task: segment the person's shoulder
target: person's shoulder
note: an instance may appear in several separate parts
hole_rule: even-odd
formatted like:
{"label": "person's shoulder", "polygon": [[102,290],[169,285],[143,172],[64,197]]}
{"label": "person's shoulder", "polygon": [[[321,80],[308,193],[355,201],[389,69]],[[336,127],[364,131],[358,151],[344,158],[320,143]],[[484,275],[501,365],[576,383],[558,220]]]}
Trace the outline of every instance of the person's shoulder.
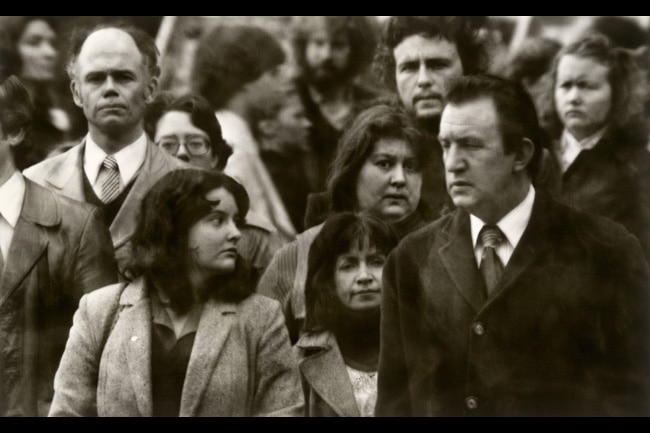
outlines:
{"label": "person's shoulder", "polygon": [[269,235],[273,233],[277,233],[276,229],[270,221],[265,217],[255,212],[249,210],[246,216],[245,221],[242,227],[243,228],[247,229],[264,234]]}
{"label": "person's shoulder", "polygon": [[[81,230],[84,226],[79,226],[79,220],[84,221],[88,220],[93,212],[99,212],[99,208],[92,204],[76,200],[42,186],[37,182],[25,176],[26,190],[26,194],[32,195],[29,200],[38,202],[41,211],[56,212],[57,218],[61,218],[63,225],[70,225],[73,230],[77,229]],[[54,206],[54,209],[47,209],[48,206]]]}
{"label": "person's shoulder", "polygon": [[636,240],[635,236],[626,228],[621,224],[607,217],[583,211],[565,204],[554,201],[559,224],[565,230],[571,230],[587,243],[607,247],[619,247],[623,245],[629,245],[630,242],[634,243]]}
{"label": "person's shoulder", "polygon": [[409,250],[408,249],[415,244],[426,243],[430,243],[440,236],[443,232],[447,232],[449,226],[456,217],[454,212],[450,212],[441,216],[435,220],[427,223],[421,227],[406,235],[404,237],[400,242],[398,246],[403,249]]}
{"label": "person's shoulder", "polygon": [[61,164],[73,156],[73,154],[78,153],[82,144],[78,143],[65,151],[48,157],[45,159],[29,167],[25,168],[22,172],[25,177],[32,179],[40,179],[53,168]]}

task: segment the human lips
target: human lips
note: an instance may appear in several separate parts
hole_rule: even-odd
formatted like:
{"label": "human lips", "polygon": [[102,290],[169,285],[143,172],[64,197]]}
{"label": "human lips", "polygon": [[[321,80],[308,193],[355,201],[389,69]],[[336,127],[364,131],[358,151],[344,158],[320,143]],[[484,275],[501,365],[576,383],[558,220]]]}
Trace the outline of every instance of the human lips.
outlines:
{"label": "human lips", "polygon": [[428,94],[423,94],[415,95],[413,99],[414,103],[416,103],[422,101],[440,101],[442,100],[442,96],[440,94],[436,93],[426,93]]}
{"label": "human lips", "polygon": [[473,185],[469,182],[464,180],[456,180],[449,183],[449,189],[456,188],[469,187]]}

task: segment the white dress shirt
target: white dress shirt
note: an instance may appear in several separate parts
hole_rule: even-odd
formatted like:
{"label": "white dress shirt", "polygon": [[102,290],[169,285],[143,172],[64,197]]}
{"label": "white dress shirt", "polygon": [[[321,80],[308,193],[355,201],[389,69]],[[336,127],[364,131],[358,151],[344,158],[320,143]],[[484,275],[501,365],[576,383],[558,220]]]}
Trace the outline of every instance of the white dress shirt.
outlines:
{"label": "white dress shirt", "polygon": [[582,140],[578,140],[566,129],[564,130],[561,138],[559,151],[560,155],[560,162],[562,173],[565,173],[570,166],[575,160],[577,158],[581,151],[592,149],[601,139],[605,133],[607,127],[605,127]]}
{"label": "white dress shirt", "polygon": [[[507,214],[496,224],[507,239],[497,247],[496,253],[505,268],[513,252],[521,238],[529,222],[535,197],[535,188],[531,185],[528,193],[522,202],[514,208]],[[483,250],[483,245],[479,237],[480,232],[485,224],[482,220],[475,216],[470,214],[471,233],[474,250],[477,263],[480,266]]]}
{"label": "white dress shirt", "polygon": [[[143,131],[141,136],[135,141],[114,154],[119,169],[121,182],[121,189],[130,182],[143,164],[146,156],[147,137]],[[84,156],[84,170],[87,177],[98,197],[101,196],[101,187],[96,182],[102,164],[107,155],[92,139],[89,134],[87,135]]]}
{"label": "white dress shirt", "polygon": [[0,185],[0,249],[5,263],[6,262],[14,231],[22,209],[25,192],[25,181],[21,174],[16,170],[13,175],[2,185]]}

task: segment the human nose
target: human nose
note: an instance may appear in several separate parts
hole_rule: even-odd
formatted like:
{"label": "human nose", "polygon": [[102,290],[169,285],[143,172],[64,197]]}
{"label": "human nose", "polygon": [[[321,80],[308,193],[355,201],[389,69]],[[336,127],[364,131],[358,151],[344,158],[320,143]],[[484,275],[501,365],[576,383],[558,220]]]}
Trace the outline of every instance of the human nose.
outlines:
{"label": "human nose", "polygon": [[235,222],[231,220],[229,223],[229,227],[228,240],[234,243],[238,242],[241,237],[241,232],[239,228]]}
{"label": "human nose", "polygon": [[43,44],[43,53],[48,57],[54,58],[58,55],[58,51],[56,49],[51,43],[48,42]]}
{"label": "human nose", "polygon": [[581,101],[581,94],[580,89],[576,86],[572,86],[567,92],[566,96],[567,100],[568,101],[572,103],[577,103]]}
{"label": "human nose", "polygon": [[107,76],[105,81],[104,84],[104,95],[112,95],[110,96],[117,94],[116,84],[114,78],[110,76]]}
{"label": "human nose", "polygon": [[421,62],[419,67],[417,83],[419,87],[427,87],[431,85],[432,83],[432,79],[430,74],[424,62]]}
{"label": "human nose", "polygon": [[185,147],[185,142],[181,141],[179,141],[179,144],[178,149],[175,156],[179,157],[184,156],[189,156],[187,150],[186,145]]}
{"label": "human nose", "polygon": [[325,59],[330,59],[332,55],[332,50],[331,45],[328,41],[327,43],[323,43],[320,47],[320,54],[322,59],[327,60]]}
{"label": "human nose", "polygon": [[459,148],[455,145],[450,145],[443,153],[443,157],[446,170],[449,172],[457,172],[466,169],[466,164],[461,152],[457,149]]}
{"label": "human nose", "polygon": [[396,164],[394,168],[391,173],[390,183],[395,186],[402,187],[406,184],[406,180],[404,170],[402,164]]}
{"label": "human nose", "polygon": [[366,263],[362,261],[359,266],[359,271],[356,277],[356,282],[358,285],[365,286],[370,285],[372,281],[372,277],[369,271]]}

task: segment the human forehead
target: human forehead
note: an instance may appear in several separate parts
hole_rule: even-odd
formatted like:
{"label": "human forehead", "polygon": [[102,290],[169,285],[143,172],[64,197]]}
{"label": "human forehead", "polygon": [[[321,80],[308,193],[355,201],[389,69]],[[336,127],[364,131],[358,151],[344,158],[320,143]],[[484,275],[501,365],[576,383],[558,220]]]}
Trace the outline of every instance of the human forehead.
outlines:
{"label": "human forehead", "polygon": [[376,140],[372,148],[371,156],[384,155],[398,156],[411,157],[415,156],[412,145],[406,139],[394,137],[382,137]]}
{"label": "human forehead", "polygon": [[394,48],[393,53],[398,64],[410,61],[430,60],[437,59],[459,59],[459,55],[457,47],[455,43],[446,39],[441,36],[430,37],[422,34],[413,34],[405,38]]}
{"label": "human forehead", "polygon": [[219,187],[210,190],[206,193],[205,198],[212,203],[212,211],[219,211],[226,212],[232,215],[238,214],[238,208],[233,194],[224,187]]}
{"label": "human forehead", "polygon": [[87,37],[82,46],[77,59],[77,64],[83,68],[120,69],[138,69],[144,67],[143,57],[132,37],[126,32],[120,29],[109,28],[97,30]]}
{"label": "human forehead", "polygon": [[492,98],[486,97],[476,99],[461,103],[448,103],[443,110],[440,123],[440,137],[443,139],[450,139],[460,135],[467,134],[474,132],[481,134],[498,126],[498,117],[495,103]]}
{"label": "human forehead", "polygon": [[48,39],[54,39],[56,36],[56,34],[48,22],[44,20],[40,19],[30,21],[26,26],[21,36],[21,40],[22,39],[34,36],[40,36],[44,37]]}
{"label": "human forehead", "polygon": [[190,114],[184,111],[173,110],[165,113],[161,116],[157,123],[156,133],[156,137],[167,136],[181,134],[192,134],[206,136],[208,135],[204,131],[193,124]]}
{"label": "human forehead", "polygon": [[609,71],[608,66],[594,58],[590,57],[586,57],[570,54],[566,54],[561,57],[558,63],[557,70],[558,78],[570,79],[597,79],[602,80],[607,79],[607,75]]}

